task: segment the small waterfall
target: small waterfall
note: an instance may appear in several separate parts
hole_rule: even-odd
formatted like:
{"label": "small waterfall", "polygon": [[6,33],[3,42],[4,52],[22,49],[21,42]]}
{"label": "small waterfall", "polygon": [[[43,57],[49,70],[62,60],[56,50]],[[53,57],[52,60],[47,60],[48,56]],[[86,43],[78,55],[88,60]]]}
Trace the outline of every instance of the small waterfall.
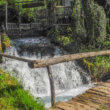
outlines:
{"label": "small waterfall", "polygon": [[[52,71],[55,84],[56,100],[57,101],[66,101],[77,95],[78,95],[84,92],[93,86],[91,83],[91,80],[88,74],[82,71],[81,68],[76,65],[74,61],[70,61],[72,62],[68,62],[57,64],[52,66]],[[7,58],[4,58],[4,64],[1,65],[2,69],[3,68],[7,71],[13,76],[15,76],[18,80],[23,86],[25,90],[29,90],[32,95],[36,98],[37,97],[42,97],[46,106],[50,106],[50,87],[48,75],[47,70],[46,68],[39,68],[33,69],[29,68],[27,63],[20,61],[15,60]],[[12,41],[12,46],[4,52],[7,54],[12,55],[13,55],[25,58],[36,59],[46,59],[51,57],[55,57],[66,54],[68,53],[64,51],[64,50],[51,44],[48,39],[47,39],[43,37],[39,37],[37,38],[33,38],[17,39]]]}

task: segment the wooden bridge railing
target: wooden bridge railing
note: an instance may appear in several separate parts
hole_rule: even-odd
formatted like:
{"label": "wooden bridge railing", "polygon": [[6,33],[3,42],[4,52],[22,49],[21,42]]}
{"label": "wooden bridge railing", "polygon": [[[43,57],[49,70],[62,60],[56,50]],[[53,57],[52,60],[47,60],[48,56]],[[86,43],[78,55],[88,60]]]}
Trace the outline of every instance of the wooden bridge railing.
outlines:
{"label": "wooden bridge railing", "polygon": [[40,23],[23,23],[19,24],[15,23],[7,23],[7,30],[25,30],[36,29],[41,30],[42,28],[42,23],[38,22]]}
{"label": "wooden bridge railing", "polygon": [[51,65],[57,64],[59,63],[71,61],[84,58],[93,57],[97,56],[110,55],[110,50],[102,50],[104,51],[92,52],[78,53],[74,54],[59,56],[61,57],[52,58],[45,60],[32,60],[18,57],[5,54],[0,53],[0,57],[1,56],[17,60],[27,62],[29,66],[29,67],[34,68],[48,67],[47,68],[50,81],[51,93],[51,102],[53,107],[55,104],[55,91],[54,82],[53,78],[52,73]]}
{"label": "wooden bridge railing", "polygon": [[18,29],[19,28],[18,24],[14,23],[7,23],[7,29]]}

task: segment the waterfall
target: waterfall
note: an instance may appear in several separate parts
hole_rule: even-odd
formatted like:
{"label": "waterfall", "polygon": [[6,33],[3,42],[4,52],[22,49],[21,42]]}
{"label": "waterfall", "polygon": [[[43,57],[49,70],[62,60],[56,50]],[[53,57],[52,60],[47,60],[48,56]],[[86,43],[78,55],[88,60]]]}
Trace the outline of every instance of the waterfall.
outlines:
{"label": "waterfall", "polygon": [[[71,62],[67,62],[58,64],[52,66],[52,71],[55,84],[56,100],[57,101],[66,101],[77,95],[81,94],[93,86],[91,83],[91,81],[90,76],[79,67],[74,61],[69,61]],[[29,90],[32,95],[36,98],[37,97],[41,97],[43,100],[47,108],[48,107],[50,106],[50,85],[47,70],[47,68],[39,68],[33,69],[29,68],[27,63],[20,61],[15,60],[7,58],[4,58],[4,63],[0,66],[10,73],[10,75],[16,77],[18,80],[23,86],[25,90]],[[51,57],[56,57],[62,55],[67,54],[67,52],[60,48],[50,43],[49,39],[43,37],[40,37],[36,38],[25,38],[17,39],[12,41],[12,46],[5,51],[6,54],[13,55],[25,58],[33,59],[47,59]]]}

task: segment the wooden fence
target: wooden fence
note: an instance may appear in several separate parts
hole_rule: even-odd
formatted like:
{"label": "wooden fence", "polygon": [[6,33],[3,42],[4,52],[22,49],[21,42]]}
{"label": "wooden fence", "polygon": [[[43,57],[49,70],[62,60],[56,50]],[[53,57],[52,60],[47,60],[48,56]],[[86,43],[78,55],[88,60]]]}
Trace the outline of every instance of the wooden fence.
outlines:
{"label": "wooden fence", "polygon": [[29,66],[29,67],[34,68],[48,67],[47,68],[49,77],[51,90],[51,102],[53,107],[55,104],[55,92],[54,81],[53,79],[51,65],[52,65],[64,62],[73,61],[73,60],[85,58],[99,56],[106,55],[110,55],[110,50],[102,50],[104,51],[93,52],[89,52],[81,53],[66,55],[54,58],[52,58],[45,60],[32,60],[18,57],[5,54],[0,53],[0,56],[9,58],[21,61],[27,62]]}
{"label": "wooden fence", "polygon": [[36,29],[41,30],[41,23],[20,23],[22,24],[14,23],[7,23],[7,30],[18,30],[16,29],[21,30],[25,30]]}

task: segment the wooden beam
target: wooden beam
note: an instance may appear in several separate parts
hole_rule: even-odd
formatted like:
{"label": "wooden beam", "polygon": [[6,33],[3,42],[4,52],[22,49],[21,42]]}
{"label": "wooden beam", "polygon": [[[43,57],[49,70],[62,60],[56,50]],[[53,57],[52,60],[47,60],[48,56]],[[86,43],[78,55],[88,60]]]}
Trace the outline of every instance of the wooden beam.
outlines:
{"label": "wooden beam", "polygon": [[[0,52],[2,52],[2,36],[0,32]],[[4,57],[0,56],[0,63],[3,63],[3,58]]]}
{"label": "wooden beam", "polygon": [[7,0],[6,0],[5,11],[5,27],[7,32],[8,26],[7,27],[8,20],[8,4]]}
{"label": "wooden beam", "polygon": [[58,64],[59,63],[71,61],[84,58],[93,57],[97,56],[110,55],[110,50],[102,50],[104,51],[93,52],[89,52],[81,53],[66,55],[55,58],[52,58],[44,60],[40,60],[39,62],[37,61],[32,63],[31,67],[36,68],[45,67],[51,65]]}
{"label": "wooden beam", "polygon": [[72,24],[53,24],[53,25],[57,26],[55,25],[64,26],[68,26]]}
{"label": "wooden beam", "polygon": [[38,3],[30,3],[22,5],[22,8],[30,8],[35,7],[44,6],[44,3],[40,2]]}
{"label": "wooden beam", "polygon": [[34,62],[36,60],[32,60],[19,57],[10,55],[0,53],[0,57],[1,56],[13,59],[25,62]]}
{"label": "wooden beam", "polygon": [[[15,2],[18,3],[32,3],[36,1],[17,1],[19,2]],[[40,2],[44,2],[44,0],[40,0]]]}
{"label": "wooden beam", "polygon": [[54,80],[53,79],[51,66],[47,66],[48,74],[50,80],[50,84],[51,94],[51,101],[52,107],[55,106],[55,93]]}

